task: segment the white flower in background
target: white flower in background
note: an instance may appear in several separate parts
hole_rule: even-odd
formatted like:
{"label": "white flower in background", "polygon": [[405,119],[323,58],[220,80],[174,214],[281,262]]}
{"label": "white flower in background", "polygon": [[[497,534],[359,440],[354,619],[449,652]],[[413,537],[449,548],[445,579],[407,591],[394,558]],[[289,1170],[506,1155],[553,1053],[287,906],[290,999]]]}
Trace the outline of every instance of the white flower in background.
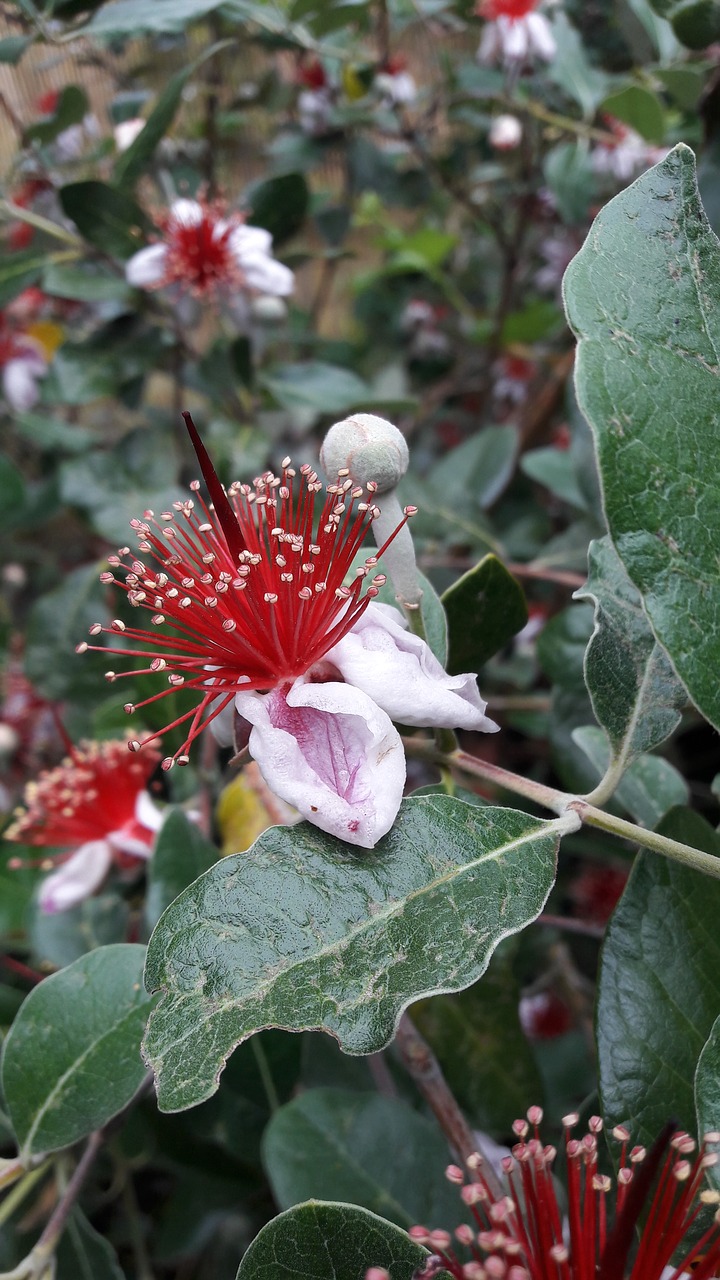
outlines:
{"label": "white flower in background", "polygon": [[551,25],[546,17],[540,12],[537,0],[482,0],[476,9],[477,14],[486,20],[477,56],[482,63],[524,64],[536,60],[549,62],[554,59],[557,48]]}
{"label": "white flower in background", "polygon": [[126,265],[126,278],[132,286],[148,290],[167,288],[177,297],[211,300],[224,305],[241,321],[246,319],[248,306],[252,298],[261,295],[283,297],[293,293],[294,274],[272,256],[272,237],[266,230],[246,224],[241,214],[226,214],[219,205],[188,199],[179,199],[171,207],[163,222],[163,240],[144,248],[130,258]]}
{"label": "white flower in background", "polygon": [[322,62],[315,57],[301,65],[297,73],[297,83],[303,87],[298,96],[297,106],[300,125],[303,132],[310,136],[321,136],[327,132],[335,95]]}
{"label": "white flower in background", "polygon": [[114,863],[122,867],[150,858],[156,836],[164,818],[145,788],[161,754],[153,748],[142,758],[129,753],[127,739],[98,742],[85,742],[72,747],[67,758],[56,768],[42,773],[36,782],[28,783],[25,794],[26,809],[19,811],[4,837],[31,846],[65,848],[68,852],[43,858],[43,863],[59,865],[40,885],[39,905],[46,914],[71,909],[98,890]]}
{"label": "white flower in background", "polygon": [[495,149],[501,151],[508,151],[517,149],[522,139],[522,123],[516,116],[509,114],[501,114],[493,119],[488,136],[489,143]]}
{"label": "white flower in background", "polygon": [[594,171],[599,174],[608,173],[621,182],[627,182],[649,167],[658,163],[666,157],[669,149],[650,144],[632,129],[614,118],[606,118],[605,124],[616,140],[598,144],[594,147],[591,154],[591,162]]}
{"label": "white flower in background", "polygon": [[21,331],[8,324],[5,316],[0,312],[0,374],[4,399],[9,407],[16,412],[23,412],[33,408],[40,398],[39,382],[47,372],[48,362],[41,343],[29,333]]}
{"label": "white flower in background", "polygon": [[121,122],[115,126],[113,133],[116,149],[120,152],[127,150],[136,139],[145,126],[146,121],[142,118],[136,117]]}
{"label": "white flower in background", "polygon": [[417,88],[415,80],[408,70],[406,60],[400,55],[395,55],[388,60],[374,76],[374,87],[391,106],[410,106],[417,98]]}

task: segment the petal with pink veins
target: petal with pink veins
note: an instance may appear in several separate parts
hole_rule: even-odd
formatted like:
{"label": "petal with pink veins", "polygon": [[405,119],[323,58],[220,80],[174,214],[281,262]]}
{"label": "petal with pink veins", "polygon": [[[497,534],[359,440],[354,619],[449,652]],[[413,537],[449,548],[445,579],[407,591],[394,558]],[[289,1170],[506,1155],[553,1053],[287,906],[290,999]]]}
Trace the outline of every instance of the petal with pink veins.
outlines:
{"label": "petal with pink veins", "polygon": [[402,798],[405,776],[405,759],[400,737],[386,714],[360,690],[337,682],[311,683],[298,679],[294,684],[274,689],[269,694],[240,693],[235,697],[238,714],[254,725],[249,740],[249,748],[270,788],[316,826],[342,840],[369,849],[391,828]]}
{"label": "petal with pink veins", "polygon": [[53,914],[73,908],[95,892],[103,882],[112,864],[112,851],[108,840],[101,839],[88,842],[83,845],[42,882],[39,892],[39,906],[45,914]]}
{"label": "petal with pink veins", "polygon": [[474,673],[448,675],[425,641],[409,632],[399,611],[389,606],[370,604],[351,630],[327,654],[325,660],[338,670],[347,683],[361,689],[394,720],[413,726],[457,728],[495,732],[499,727],[484,714],[487,705],[480,696]]}

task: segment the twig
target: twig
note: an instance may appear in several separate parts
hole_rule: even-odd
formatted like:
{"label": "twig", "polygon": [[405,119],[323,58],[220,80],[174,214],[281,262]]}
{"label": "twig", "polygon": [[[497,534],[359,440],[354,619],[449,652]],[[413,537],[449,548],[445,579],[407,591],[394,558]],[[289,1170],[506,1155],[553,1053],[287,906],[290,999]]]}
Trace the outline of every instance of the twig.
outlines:
{"label": "twig", "polygon": [[446,1081],[439,1064],[432,1050],[406,1012],[401,1017],[395,1040],[403,1062],[411,1077],[433,1112],[454,1154],[464,1162],[478,1149],[471,1130],[459,1106]]}
{"label": "twig", "polygon": [[542,912],[535,922],[548,927],[559,929],[563,931],[602,940],[605,935],[605,927],[592,922],[545,912]]}

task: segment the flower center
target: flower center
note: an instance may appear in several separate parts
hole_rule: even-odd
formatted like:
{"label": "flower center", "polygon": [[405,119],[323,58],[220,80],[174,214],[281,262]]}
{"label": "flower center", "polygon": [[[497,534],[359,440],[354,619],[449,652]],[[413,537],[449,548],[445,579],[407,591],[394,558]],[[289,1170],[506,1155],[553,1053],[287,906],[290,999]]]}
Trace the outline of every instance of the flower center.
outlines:
{"label": "flower center", "polygon": [[[119,618],[109,628],[97,623],[89,631],[93,637],[105,632],[141,643],[141,649],[80,645],[78,651],[101,647],[106,652],[150,659],[143,673],[164,673],[170,687],[136,705],[125,704],[129,713],[184,686],[200,692],[200,704],[161,731],[192,721],[183,746],[162,764],[187,763],[190,743],[241,691],[268,691],[309,671],[352,627],[386,579],[377,575],[362,596],[364,579],[375,572],[378,557],[413,512],[410,507],[384,547],[358,567],[350,587],[344,585],[368,528],[379,512],[370,500],[377,486],[356,487],[345,471],[327,489],[315,532],[315,500],[323,488],[311,466],[303,465],[297,474],[286,457],[279,477],[267,472],[251,485],[236,483],[223,490],[193,426],[188,424],[213,502],[209,506],[199,494],[199,481],[190,485],[193,496],[155,518],[153,511],[130,523],[138,536],[138,554],[155,561],[155,568],[123,548],[108,560],[112,570],[101,574],[101,582],[122,587],[131,606],[150,610],[152,623],[163,635],[128,626]],[[139,674],[108,672],[107,679]],[[124,572],[124,581],[114,577],[117,568]]]}
{"label": "flower center", "polygon": [[205,296],[230,285],[240,288],[243,284],[243,276],[237,258],[232,249],[232,235],[242,224],[242,220],[237,214],[230,218],[223,218],[218,206],[201,203],[197,219],[170,215],[166,225],[166,252],[163,276],[158,288],[179,282],[187,290]]}
{"label": "flower center", "polygon": [[528,15],[537,8],[537,0],[482,0],[479,10],[481,16],[489,20],[496,20],[501,17],[505,17],[512,21],[516,21]]}

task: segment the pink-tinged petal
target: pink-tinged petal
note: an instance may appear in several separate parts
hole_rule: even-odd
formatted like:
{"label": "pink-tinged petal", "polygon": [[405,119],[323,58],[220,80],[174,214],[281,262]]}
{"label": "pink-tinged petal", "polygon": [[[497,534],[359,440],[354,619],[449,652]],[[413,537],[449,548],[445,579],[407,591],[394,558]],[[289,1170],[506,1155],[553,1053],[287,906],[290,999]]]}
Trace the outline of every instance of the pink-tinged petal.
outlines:
{"label": "pink-tinged petal", "polygon": [[3,391],[8,404],[16,413],[30,410],[38,401],[40,396],[38,381],[47,370],[47,363],[39,353],[29,352],[11,359],[6,363],[2,373]]}
{"label": "pink-tinged petal", "polygon": [[265,695],[240,692],[236,698],[237,713],[254,725],[249,740],[249,748],[270,788],[316,826],[342,840],[369,849],[391,828],[402,798],[405,776],[405,762],[401,739],[387,716],[360,690],[338,683],[305,683],[298,679],[293,685],[278,688]]}
{"label": "pink-tinged petal", "polygon": [[545,15],[535,12],[527,14],[525,20],[527,26],[529,49],[537,57],[549,62],[553,60],[557,52],[557,46],[551,25]]}
{"label": "pink-tinged petal", "polygon": [[71,909],[90,896],[100,887],[110,869],[112,861],[112,852],[109,842],[101,839],[88,842],[80,847],[72,856],[42,882],[39,892],[39,904],[42,911],[48,915]]}
{"label": "pink-tinged petal", "polygon": [[326,660],[337,668],[347,683],[361,689],[393,719],[408,725],[456,728],[494,732],[499,727],[484,715],[486,704],[479,695],[475,674],[448,675],[425,642],[408,631],[399,612],[392,607],[370,604],[348,634],[326,654]]}
{"label": "pink-tinged petal", "polygon": [[156,244],[144,248],[130,258],[126,264],[125,270],[128,283],[132,286],[138,288],[151,288],[161,283],[164,277],[167,252],[165,244]]}

